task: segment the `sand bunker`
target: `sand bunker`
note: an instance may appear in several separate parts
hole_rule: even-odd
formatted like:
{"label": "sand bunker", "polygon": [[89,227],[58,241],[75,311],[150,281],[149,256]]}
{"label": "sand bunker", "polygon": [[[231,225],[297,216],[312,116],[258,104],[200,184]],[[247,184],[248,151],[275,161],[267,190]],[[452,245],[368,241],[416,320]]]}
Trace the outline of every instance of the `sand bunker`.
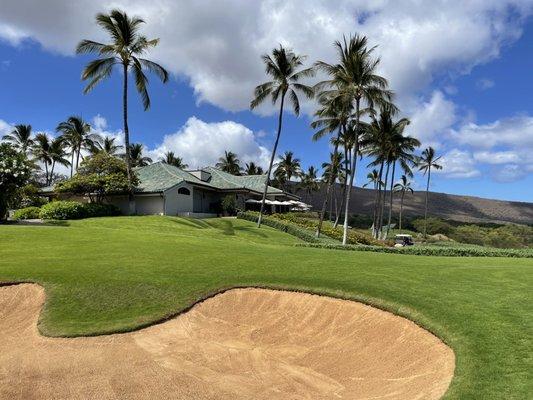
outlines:
{"label": "sand bunker", "polygon": [[68,339],[42,337],[36,329],[38,316],[45,297],[43,289],[38,285],[23,284],[0,288],[0,399],[336,399],[438,399],[446,392],[454,371],[454,353],[437,338],[408,320],[362,304],[307,294],[257,289],[235,289],[216,296],[197,305],[190,311],[170,321],[131,333],[106,336]]}

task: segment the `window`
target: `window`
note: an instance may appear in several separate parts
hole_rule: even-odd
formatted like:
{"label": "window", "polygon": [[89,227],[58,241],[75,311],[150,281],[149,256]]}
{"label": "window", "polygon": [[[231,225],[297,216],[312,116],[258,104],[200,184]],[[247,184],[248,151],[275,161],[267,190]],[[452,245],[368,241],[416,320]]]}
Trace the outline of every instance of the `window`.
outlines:
{"label": "window", "polygon": [[184,187],[182,187],[178,189],[178,194],[186,195],[190,195],[190,190]]}

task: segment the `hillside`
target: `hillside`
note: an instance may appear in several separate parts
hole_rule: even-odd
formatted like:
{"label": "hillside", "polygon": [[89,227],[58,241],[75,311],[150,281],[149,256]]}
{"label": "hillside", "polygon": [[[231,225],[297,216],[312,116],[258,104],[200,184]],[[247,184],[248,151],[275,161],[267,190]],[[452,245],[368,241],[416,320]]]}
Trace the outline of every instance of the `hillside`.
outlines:
{"label": "hillside", "polygon": [[[533,203],[495,200],[469,196],[456,195],[434,192],[430,192],[429,214],[446,219],[467,222],[481,222],[533,224]],[[350,209],[350,213],[372,215],[375,193],[373,189],[365,189],[357,187],[352,189]],[[404,216],[421,216],[424,212],[424,205],[425,191],[416,191],[413,195],[406,194],[404,205]],[[313,193],[309,196],[301,190],[294,188],[295,184],[291,184],[302,200],[312,205],[314,210],[320,210],[325,193],[325,185],[321,185],[320,191]],[[335,188],[335,192],[340,206],[342,186],[337,184]],[[394,205],[394,212],[399,213],[399,198],[395,198]]]}

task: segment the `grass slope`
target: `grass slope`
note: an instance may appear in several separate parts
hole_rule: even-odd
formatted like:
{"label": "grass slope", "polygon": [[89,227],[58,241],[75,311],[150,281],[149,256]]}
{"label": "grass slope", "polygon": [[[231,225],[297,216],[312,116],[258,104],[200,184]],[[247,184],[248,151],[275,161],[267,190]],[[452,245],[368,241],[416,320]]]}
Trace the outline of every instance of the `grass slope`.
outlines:
{"label": "grass slope", "polygon": [[297,239],[267,227],[258,230],[251,222],[231,219],[194,220],[166,217],[120,217],[71,221],[65,226],[0,226],[0,282],[29,281],[38,282],[46,288],[48,299],[40,319],[40,329],[44,334],[56,336],[88,335],[131,330],[164,318],[185,309],[198,300],[223,289],[235,286],[264,286],[308,291],[364,301],[409,317],[434,332],[451,345],[457,356],[456,374],[446,399],[525,399],[531,396],[533,306],[530,292],[533,285],[533,262],[526,259],[427,257],[293,247]]}

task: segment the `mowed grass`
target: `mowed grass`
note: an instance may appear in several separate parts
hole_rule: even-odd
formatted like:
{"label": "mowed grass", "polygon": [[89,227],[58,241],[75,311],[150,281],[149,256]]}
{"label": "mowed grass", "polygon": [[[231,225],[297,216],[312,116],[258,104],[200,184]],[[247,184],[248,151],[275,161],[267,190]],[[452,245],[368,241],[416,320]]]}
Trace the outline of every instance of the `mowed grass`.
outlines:
{"label": "mowed grass", "polygon": [[431,257],[343,251],[294,247],[295,238],[267,227],[259,229],[247,221],[231,219],[191,220],[167,217],[119,217],[71,221],[65,226],[0,226],[0,282],[33,281],[45,286],[48,298],[38,326],[43,334],[54,336],[92,335],[136,329],[180,312],[200,299],[224,289],[236,286],[260,286],[301,290],[363,301],[408,317],[434,332],[454,349],[457,359],[455,376],[446,399],[525,399],[533,397],[533,301],[531,295],[533,284],[533,261],[529,259]]}

